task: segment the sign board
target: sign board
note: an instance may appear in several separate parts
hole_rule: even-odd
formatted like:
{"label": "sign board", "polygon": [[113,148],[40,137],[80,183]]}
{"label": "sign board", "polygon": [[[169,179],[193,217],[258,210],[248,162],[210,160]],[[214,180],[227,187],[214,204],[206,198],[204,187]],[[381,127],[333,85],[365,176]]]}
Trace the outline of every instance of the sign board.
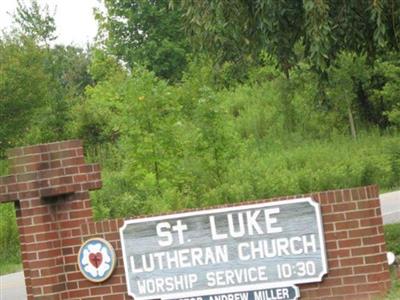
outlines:
{"label": "sign board", "polygon": [[194,297],[190,297],[177,299],[167,299],[170,300],[294,300],[298,299],[300,295],[298,286],[289,286],[287,287],[275,287],[262,290],[250,291],[231,293],[211,295],[206,295]]}
{"label": "sign board", "polygon": [[120,232],[124,264],[129,295],[138,300],[184,298],[215,294],[251,291],[280,286],[289,286],[297,284],[321,281],[323,276],[327,271],[327,264],[320,209],[319,204],[310,198],[297,199],[198,211],[139,219],[126,220]]}

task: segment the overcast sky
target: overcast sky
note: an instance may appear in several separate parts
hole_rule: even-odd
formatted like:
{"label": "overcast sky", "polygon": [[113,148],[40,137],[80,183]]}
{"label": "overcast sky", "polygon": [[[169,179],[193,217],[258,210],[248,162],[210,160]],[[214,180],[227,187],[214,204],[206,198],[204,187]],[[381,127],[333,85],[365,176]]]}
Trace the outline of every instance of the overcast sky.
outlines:
{"label": "overcast sky", "polygon": [[[93,16],[93,7],[100,7],[99,0],[38,0],[38,3],[42,6],[48,3],[50,12],[53,12],[55,7],[57,7],[55,17],[58,38],[55,43],[70,44],[84,47],[88,42],[92,42],[97,30],[97,24]],[[17,0],[0,0],[0,29],[9,28],[12,23],[12,19],[10,15],[15,11],[17,4]],[[20,0],[28,5],[29,0]]]}

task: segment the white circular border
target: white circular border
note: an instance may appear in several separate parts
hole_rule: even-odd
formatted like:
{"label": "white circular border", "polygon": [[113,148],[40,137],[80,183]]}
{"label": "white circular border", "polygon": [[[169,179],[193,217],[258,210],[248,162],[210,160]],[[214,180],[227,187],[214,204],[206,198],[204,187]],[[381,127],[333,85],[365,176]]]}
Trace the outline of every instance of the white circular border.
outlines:
{"label": "white circular border", "polygon": [[[82,275],[88,280],[92,282],[98,283],[103,282],[110,278],[110,277],[114,271],[116,266],[116,260],[117,260],[115,251],[112,245],[106,240],[102,238],[92,238],[87,240],[82,244],[78,253],[77,260],[79,269]],[[104,245],[108,247],[111,253],[111,266],[110,271],[109,271],[107,276],[104,277],[99,279],[94,279],[86,275],[86,274],[82,268],[80,258],[82,251],[86,245],[94,241],[99,241],[103,243]]]}

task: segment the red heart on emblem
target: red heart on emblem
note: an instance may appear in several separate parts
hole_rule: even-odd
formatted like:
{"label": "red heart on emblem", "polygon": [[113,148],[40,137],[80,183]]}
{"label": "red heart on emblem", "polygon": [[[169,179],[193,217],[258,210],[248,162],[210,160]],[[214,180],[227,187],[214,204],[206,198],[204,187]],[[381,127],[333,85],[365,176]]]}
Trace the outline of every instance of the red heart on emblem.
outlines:
{"label": "red heart on emblem", "polygon": [[90,253],[89,258],[90,263],[96,268],[97,268],[101,265],[102,259],[102,254],[99,252],[95,253],[97,254],[94,253]]}

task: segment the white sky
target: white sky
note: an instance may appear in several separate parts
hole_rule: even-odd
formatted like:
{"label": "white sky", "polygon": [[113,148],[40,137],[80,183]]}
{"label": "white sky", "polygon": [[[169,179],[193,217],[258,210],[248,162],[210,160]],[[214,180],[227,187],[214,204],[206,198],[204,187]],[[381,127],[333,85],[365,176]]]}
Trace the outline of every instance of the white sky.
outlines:
{"label": "white sky", "polygon": [[[55,17],[55,20],[57,29],[56,34],[58,38],[55,43],[64,44],[72,44],[78,46],[84,47],[88,42],[91,43],[97,32],[97,23],[94,18],[93,13],[93,8],[102,6],[101,5],[98,0],[38,0],[38,2],[42,7],[46,4],[48,4],[51,14],[57,6]],[[17,6],[17,0],[0,0],[0,29],[10,28],[12,20],[10,14],[14,13]],[[31,3],[27,0],[23,0],[20,2],[27,4]]]}

